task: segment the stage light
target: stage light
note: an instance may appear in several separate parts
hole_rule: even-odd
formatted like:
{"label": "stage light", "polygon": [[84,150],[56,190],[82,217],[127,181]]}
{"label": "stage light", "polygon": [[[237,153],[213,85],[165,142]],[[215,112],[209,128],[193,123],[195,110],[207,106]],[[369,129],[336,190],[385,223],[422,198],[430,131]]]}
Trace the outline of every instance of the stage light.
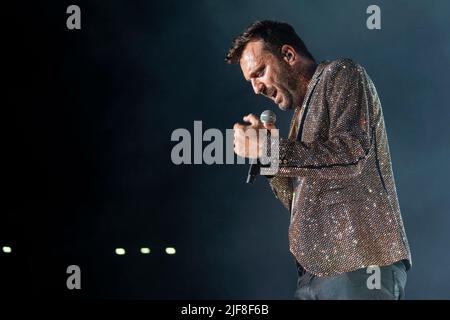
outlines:
{"label": "stage light", "polygon": [[140,247],[140,252],[143,254],[150,254],[150,249],[146,247],[142,247],[141,249]]}
{"label": "stage light", "polygon": [[121,248],[116,248],[115,251],[116,254],[119,255],[125,255],[126,252],[125,249]]}
{"label": "stage light", "polygon": [[165,250],[166,253],[170,255],[172,255],[176,253],[176,252],[175,248],[171,247],[167,247]]}
{"label": "stage light", "polygon": [[2,249],[3,252],[6,253],[10,253],[12,252],[12,248],[8,246],[3,246]]}

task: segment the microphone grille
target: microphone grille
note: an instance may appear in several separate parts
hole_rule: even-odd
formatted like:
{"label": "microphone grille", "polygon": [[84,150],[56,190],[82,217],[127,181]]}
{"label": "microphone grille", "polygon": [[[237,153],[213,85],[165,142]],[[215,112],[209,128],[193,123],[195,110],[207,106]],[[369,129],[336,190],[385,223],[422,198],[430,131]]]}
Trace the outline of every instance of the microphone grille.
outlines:
{"label": "microphone grille", "polygon": [[266,123],[275,124],[276,120],[276,115],[273,111],[269,110],[266,110],[262,112],[260,118],[261,122]]}

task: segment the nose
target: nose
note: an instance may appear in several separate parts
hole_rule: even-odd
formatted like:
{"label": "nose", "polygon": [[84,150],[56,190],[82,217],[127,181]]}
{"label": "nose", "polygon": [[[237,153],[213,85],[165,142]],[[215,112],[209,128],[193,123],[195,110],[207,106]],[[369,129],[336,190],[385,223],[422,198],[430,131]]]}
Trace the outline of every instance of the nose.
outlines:
{"label": "nose", "polygon": [[255,94],[261,94],[262,91],[263,93],[264,88],[264,84],[260,83],[257,79],[251,79],[251,83]]}

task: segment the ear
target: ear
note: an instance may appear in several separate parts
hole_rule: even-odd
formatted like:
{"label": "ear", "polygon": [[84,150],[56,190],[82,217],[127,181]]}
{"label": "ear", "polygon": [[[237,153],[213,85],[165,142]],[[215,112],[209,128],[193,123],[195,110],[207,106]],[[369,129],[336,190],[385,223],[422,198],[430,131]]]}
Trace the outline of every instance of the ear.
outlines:
{"label": "ear", "polygon": [[298,59],[298,55],[294,48],[292,46],[288,45],[283,45],[281,49],[281,53],[284,61],[286,61],[288,64],[293,65],[296,61]]}

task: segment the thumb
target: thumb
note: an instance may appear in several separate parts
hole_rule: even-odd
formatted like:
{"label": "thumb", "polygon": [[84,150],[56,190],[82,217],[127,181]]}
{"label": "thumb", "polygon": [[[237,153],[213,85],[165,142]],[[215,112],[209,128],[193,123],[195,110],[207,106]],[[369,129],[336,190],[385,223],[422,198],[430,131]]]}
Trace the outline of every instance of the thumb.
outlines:
{"label": "thumb", "polygon": [[257,118],[254,114],[250,114],[246,116],[242,119],[247,122],[248,122],[253,126],[257,126],[259,125],[259,121],[258,116]]}

